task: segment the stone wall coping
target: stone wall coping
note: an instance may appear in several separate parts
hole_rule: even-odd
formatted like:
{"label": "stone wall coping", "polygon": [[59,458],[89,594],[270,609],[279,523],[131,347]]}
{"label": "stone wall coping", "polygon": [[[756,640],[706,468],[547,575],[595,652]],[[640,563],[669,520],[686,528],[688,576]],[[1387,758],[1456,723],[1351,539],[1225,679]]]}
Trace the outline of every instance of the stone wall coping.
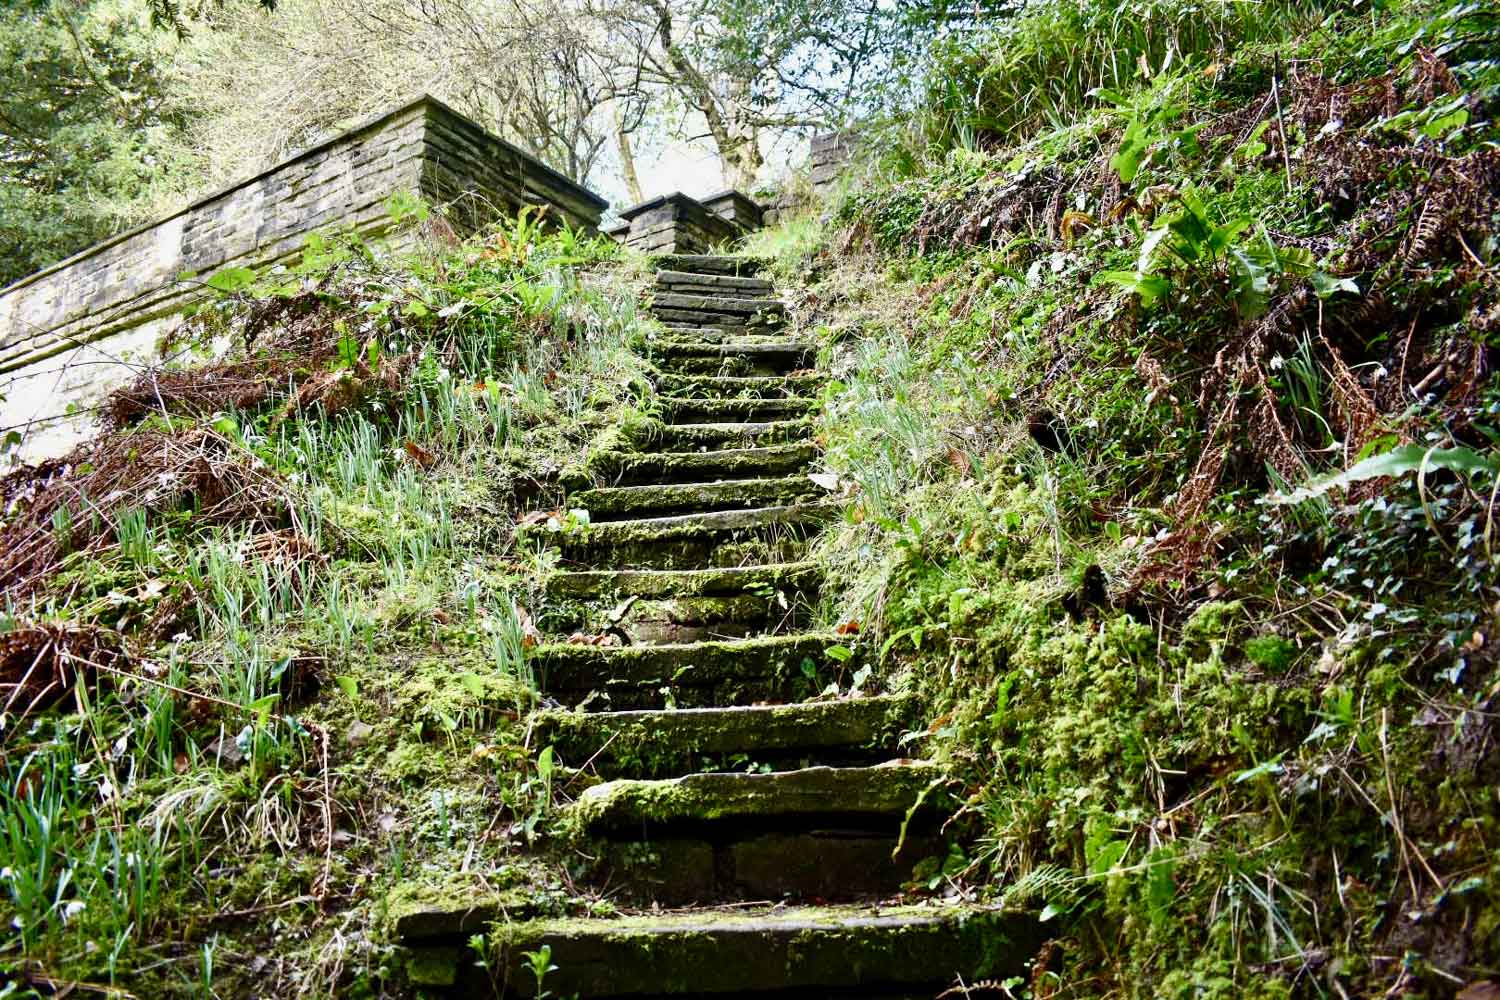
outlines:
{"label": "stone wall coping", "polygon": [[762,205],[753,198],[738,189],[730,188],[696,199],[706,205],[718,201],[738,199],[747,203],[757,209],[763,209]]}
{"label": "stone wall coping", "polygon": [[659,195],[618,211],[619,217],[627,222],[640,214],[668,203],[694,203],[705,207],[709,202],[723,200],[732,196],[740,198],[757,208],[761,207],[756,201],[737,189],[726,189],[704,197],[690,196],[681,191],[677,191]]}
{"label": "stone wall coping", "polygon": [[348,128],[254,174],[227,184],[193,200],[176,211],[121,232],[0,289],[0,296],[6,295],[131,238],[216,201],[303,160],[317,156],[332,147],[348,141],[351,135],[374,128],[393,118],[425,105],[482,131],[508,150],[522,157],[541,172],[577,191],[602,210],[608,207],[608,201],[535,158],[506,140],[492,134],[432,95],[424,93],[413,99],[375,114]]}

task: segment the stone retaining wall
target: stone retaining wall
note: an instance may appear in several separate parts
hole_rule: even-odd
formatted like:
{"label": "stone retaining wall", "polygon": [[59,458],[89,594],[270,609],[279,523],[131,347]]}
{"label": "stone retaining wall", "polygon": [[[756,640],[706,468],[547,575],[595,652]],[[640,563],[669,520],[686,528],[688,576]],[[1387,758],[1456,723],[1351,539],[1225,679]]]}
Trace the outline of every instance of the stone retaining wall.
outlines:
{"label": "stone retaining wall", "polygon": [[200,280],[178,280],[183,271],[205,276],[226,266],[261,266],[296,254],[308,233],[329,225],[348,226],[373,236],[391,224],[385,201],[400,190],[445,206],[457,229],[469,230],[524,205],[545,205],[552,217],[592,232],[606,202],[428,96],[380,115],[255,176],[195,202],[164,220],[123,233],[0,291],[0,436],[14,429],[22,434],[21,456],[29,460],[61,453],[87,429],[86,414],[71,413],[154,358],[154,345],[187,304],[205,294]]}

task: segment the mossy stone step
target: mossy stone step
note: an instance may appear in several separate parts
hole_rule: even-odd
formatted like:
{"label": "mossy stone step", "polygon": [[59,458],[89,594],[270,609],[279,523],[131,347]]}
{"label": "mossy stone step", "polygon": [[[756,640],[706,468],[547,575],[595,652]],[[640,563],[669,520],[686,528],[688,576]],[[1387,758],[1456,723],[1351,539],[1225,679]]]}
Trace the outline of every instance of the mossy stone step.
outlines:
{"label": "mossy stone step", "polygon": [[577,534],[544,536],[544,541],[561,549],[564,559],[629,569],[676,569],[739,565],[750,561],[771,562],[802,558],[807,540],[838,515],[842,504],[820,500],[779,506],[610,521],[593,524]]}
{"label": "mossy stone step", "polygon": [[788,593],[817,590],[822,580],[822,569],[816,562],[690,570],[580,571],[555,573],[547,579],[546,588],[548,594],[555,597],[594,598],[644,597],[661,598],[735,594],[753,590],[778,590]]}
{"label": "mossy stone step", "polygon": [[856,665],[827,655],[827,650],[844,642],[830,633],[807,633],[726,641],[622,647],[605,647],[559,643],[537,646],[530,660],[543,693],[565,705],[592,710],[619,710],[708,707],[803,701],[821,691],[830,681],[849,672]]}
{"label": "mossy stone step", "polygon": [[712,254],[667,254],[651,257],[650,262],[660,271],[673,271],[696,275],[728,275],[749,276],[757,274],[764,268],[767,262],[759,258],[743,256]]}
{"label": "mossy stone step", "polygon": [[745,317],[784,315],[786,308],[785,302],[774,298],[742,298],[719,294],[703,295],[669,293],[653,295],[650,305],[650,311],[659,316],[674,312],[686,312],[724,318],[729,318],[729,322],[747,324]]}
{"label": "mossy stone step", "polygon": [[590,761],[594,769],[608,777],[658,778],[684,774],[713,759],[745,754],[758,764],[812,757],[827,762],[872,761],[895,755],[899,735],[916,723],[916,700],[902,696],[875,696],[785,705],[732,706],[660,711],[589,712],[549,710],[534,714],[529,720],[536,745],[553,745],[565,763],[576,767]]}
{"label": "mossy stone step", "polygon": [[809,366],[816,357],[816,346],[805,342],[787,341],[780,343],[720,343],[683,340],[654,344],[651,353],[657,367],[664,372],[687,374],[781,374]]}
{"label": "mossy stone step", "polygon": [[[947,905],[776,908],[760,910],[706,911],[636,917],[520,921],[495,925],[486,941],[494,950],[487,961],[515,996],[535,996],[524,953],[547,946],[556,969],[544,983],[551,995],[583,998],[726,995],[798,990],[806,996],[894,996],[922,986],[929,997],[959,978],[964,982],[1021,974],[1042,940],[1040,925],[1031,917],[1000,909]],[[427,952],[407,952],[411,958],[425,958],[426,985],[452,987],[452,996],[496,996],[495,981],[472,952],[449,939]]]}
{"label": "mossy stone step", "polygon": [[698,451],[708,449],[720,450],[794,443],[811,436],[812,430],[811,422],[802,418],[777,421],[744,421],[686,424],[663,424],[651,437],[652,446],[663,451]]}
{"label": "mossy stone step", "polygon": [[804,631],[811,623],[811,608],[802,602],[782,607],[774,597],[752,594],[738,594],[636,601],[623,612],[613,626],[589,628],[590,634],[609,632],[628,637],[630,644],[674,644],[744,638],[750,636]]}
{"label": "mossy stone step", "polygon": [[686,397],[661,397],[663,416],[671,422],[682,423],[725,422],[736,420],[753,421],[773,421],[806,417],[818,408],[818,400],[805,398],[762,400],[752,399],[725,399]]}
{"label": "mossy stone step", "polygon": [[739,825],[751,821],[770,827],[811,818],[834,817],[844,820],[892,820],[889,831],[894,837],[899,823],[915,806],[934,806],[933,796],[923,796],[944,774],[939,766],[926,761],[900,761],[865,767],[812,767],[772,773],[700,772],[669,779],[617,779],[586,789],[569,810],[569,817],[585,835],[625,834],[631,838],[679,827],[731,822]]}
{"label": "mossy stone step", "polygon": [[700,398],[756,399],[800,399],[815,396],[826,381],[822,375],[751,375],[747,376],[727,375],[663,374],[656,377],[658,391],[673,396]]}
{"label": "mossy stone step", "polygon": [[636,518],[653,515],[784,505],[827,497],[827,491],[804,476],[675,484],[650,484],[592,489],[573,494],[568,498],[568,506],[585,508],[596,523],[611,518]]}
{"label": "mossy stone step", "polygon": [[788,342],[787,334],[781,330],[764,326],[750,326],[740,322],[698,323],[680,323],[668,320],[658,320],[664,334],[654,340],[654,344],[678,342],[706,343],[729,343],[744,344],[757,343],[772,344]]}
{"label": "mossy stone step", "polygon": [[[611,483],[622,485],[684,483],[739,479],[774,478],[804,471],[818,455],[818,449],[811,443],[800,442],[749,448],[726,448],[710,451],[653,452],[641,453],[620,452],[596,457],[591,469]],[[663,438],[675,434],[670,426],[663,429]]]}

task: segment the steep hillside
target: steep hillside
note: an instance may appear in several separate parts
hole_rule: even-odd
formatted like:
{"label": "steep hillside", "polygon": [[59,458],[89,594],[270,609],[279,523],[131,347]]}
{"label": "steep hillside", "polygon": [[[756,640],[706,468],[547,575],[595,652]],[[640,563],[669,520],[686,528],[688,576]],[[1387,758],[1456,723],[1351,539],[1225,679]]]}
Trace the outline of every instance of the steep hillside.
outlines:
{"label": "steep hillside", "polygon": [[1488,996],[1500,990],[1495,518],[1500,469],[1495,327],[1500,314],[1500,22],[1481,4],[1145,3],[1140,11],[1066,0],[940,50],[917,108],[874,123],[842,189],[728,257],[648,261],[524,218],[458,244],[418,205],[391,208],[431,238],[404,255],[339,234],[313,240],[297,267],[214,277],[221,296],[193,319],[204,365],[149,374],[105,402],[101,436],[65,459],[4,478],[1,847],[8,995],[121,990],[137,996],[422,996],[445,989],[661,994],[795,985],[828,993],[1015,997]]}

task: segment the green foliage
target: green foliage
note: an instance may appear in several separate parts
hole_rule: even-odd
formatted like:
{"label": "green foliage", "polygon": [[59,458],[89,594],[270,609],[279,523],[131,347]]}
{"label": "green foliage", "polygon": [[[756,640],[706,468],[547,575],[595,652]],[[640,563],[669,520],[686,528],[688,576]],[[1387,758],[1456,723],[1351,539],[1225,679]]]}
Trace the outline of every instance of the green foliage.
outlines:
{"label": "green foliage", "polygon": [[923,119],[929,142],[948,149],[963,134],[1012,140],[1032,129],[1070,124],[1089,107],[1090,94],[1120,90],[1137,82],[1180,70],[1184,64],[1200,68],[1245,44],[1291,37],[1331,5],[1310,0],[1289,0],[1252,4],[1233,1],[1137,0],[1124,4],[1091,0],[1063,0],[1059,2],[1028,2],[989,30],[953,35],[937,50],[937,68],[931,73]]}
{"label": "green foliage", "polygon": [[0,22],[0,60],[5,86],[0,89],[0,287],[86,247],[150,213],[187,172],[186,165],[171,150],[187,122],[169,96],[171,43],[152,32],[137,0],[94,0],[81,4],[59,1],[21,5]]}

